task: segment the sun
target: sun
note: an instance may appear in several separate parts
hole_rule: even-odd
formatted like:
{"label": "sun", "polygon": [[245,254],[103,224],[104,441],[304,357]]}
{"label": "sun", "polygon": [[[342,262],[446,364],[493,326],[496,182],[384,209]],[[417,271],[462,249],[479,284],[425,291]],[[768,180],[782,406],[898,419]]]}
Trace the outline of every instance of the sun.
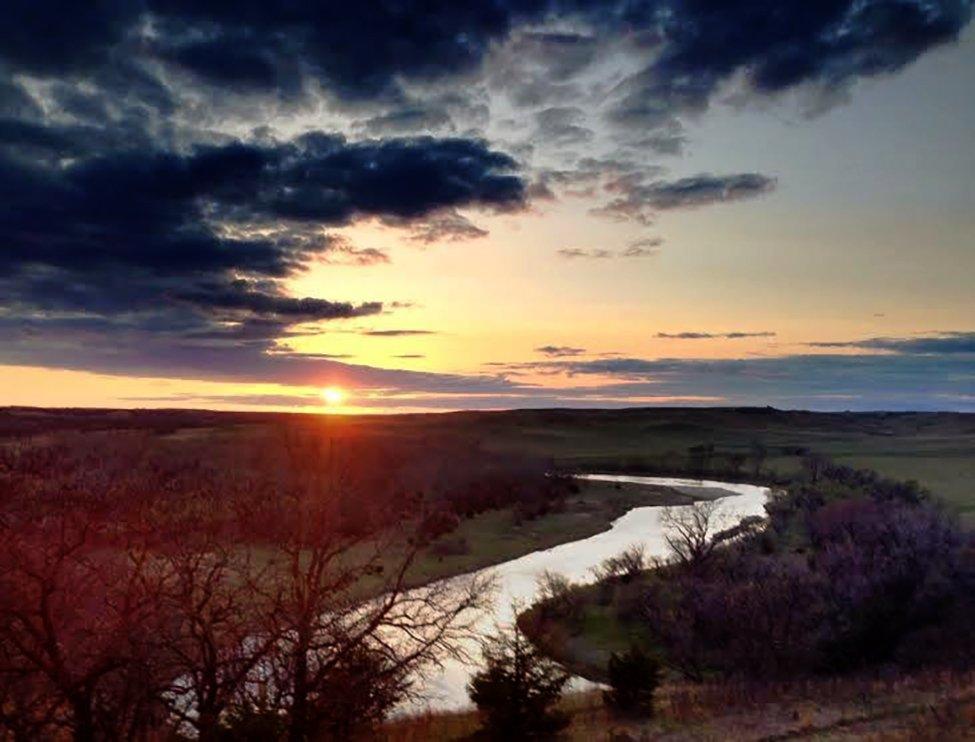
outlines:
{"label": "sun", "polygon": [[328,387],[321,390],[320,394],[325,403],[329,406],[338,406],[344,401],[346,394],[341,388],[335,387]]}

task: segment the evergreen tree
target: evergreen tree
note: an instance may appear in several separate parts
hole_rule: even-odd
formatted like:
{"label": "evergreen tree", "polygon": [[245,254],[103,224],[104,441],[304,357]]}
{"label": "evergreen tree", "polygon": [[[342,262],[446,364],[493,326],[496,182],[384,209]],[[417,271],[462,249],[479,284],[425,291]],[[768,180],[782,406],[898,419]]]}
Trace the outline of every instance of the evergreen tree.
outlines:
{"label": "evergreen tree", "polygon": [[473,677],[468,686],[469,695],[483,715],[484,732],[489,739],[537,739],[552,736],[567,725],[568,719],[564,714],[552,708],[559,699],[569,676],[559,665],[540,654],[517,626],[509,633],[502,633],[486,641],[482,650],[486,667]]}
{"label": "evergreen tree", "polygon": [[605,704],[616,713],[633,716],[651,716],[653,712],[653,698],[661,678],[660,660],[633,644],[625,653],[612,653],[607,667],[610,689],[603,693]]}

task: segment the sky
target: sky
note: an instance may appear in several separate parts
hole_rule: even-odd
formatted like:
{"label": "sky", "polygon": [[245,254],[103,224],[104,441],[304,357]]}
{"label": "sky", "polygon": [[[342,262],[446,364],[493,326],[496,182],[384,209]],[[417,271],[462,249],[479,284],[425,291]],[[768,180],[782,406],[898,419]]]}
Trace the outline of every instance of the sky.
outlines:
{"label": "sky", "polygon": [[970,0],[557,0],[296,2],[117,0],[84,4],[13,0],[0,33],[0,405],[211,408],[356,413],[520,408],[673,405],[759,405],[820,410],[975,410],[975,37]]}

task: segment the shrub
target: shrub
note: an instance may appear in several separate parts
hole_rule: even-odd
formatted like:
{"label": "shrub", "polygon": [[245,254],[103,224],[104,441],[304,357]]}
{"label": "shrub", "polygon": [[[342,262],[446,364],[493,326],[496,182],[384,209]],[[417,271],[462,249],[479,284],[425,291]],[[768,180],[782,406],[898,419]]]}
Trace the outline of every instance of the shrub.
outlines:
{"label": "shrub", "polygon": [[503,633],[487,640],[482,649],[486,667],[474,676],[468,686],[469,695],[483,716],[483,732],[488,739],[537,739],[552,736],[567,725],[568,719],[564,714],[553,709],[569,676],[559,665],[539,654],[521,630],[516,625],[510,633]]}
{"label": "shrub", "polygon": [[626,583],[631,581],[647,568],[647,559],[644,546],[640,544],[633,544],[617,555],[606,559],[598,566],[592,569],[593,574],[597,581],[618,580]]}
{"label": "shrub", "polygon": [[633,644],[625,653],[612,653],[608,663],[607,670],[610,689],[603,692],[604,702],[614,713],[631,716],[652,716],[654,695],[661,679],[662,670],[659,659]]}

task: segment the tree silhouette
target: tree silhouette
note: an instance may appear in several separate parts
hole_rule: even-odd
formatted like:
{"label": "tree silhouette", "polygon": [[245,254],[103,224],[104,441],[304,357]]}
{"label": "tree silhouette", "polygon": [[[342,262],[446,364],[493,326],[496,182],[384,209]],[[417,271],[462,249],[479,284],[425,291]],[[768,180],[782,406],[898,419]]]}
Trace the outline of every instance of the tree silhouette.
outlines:
{"label": "tree silhouette", "polygon": [[516,624],[509,632],[502,632],[484,642],[482,650],[486,668],[474,676],[468,685],[469,695],[483,715],[483,730],[488,739],[536,739],[551,736],[567,725],[568,718],[552,708],[559,699],[569,676],[559,665],[541,655]]}
{"label": "tree silhouette", "polygon": [[608,661],[607,671],[610,688],[602,693],[607,706],[615,712],[623,715],[642,716],[651,716],[653,712],[653,697],[661,679],[662,670],[659,660],[636,645],[632,645],[625,653],[613,653]]}

